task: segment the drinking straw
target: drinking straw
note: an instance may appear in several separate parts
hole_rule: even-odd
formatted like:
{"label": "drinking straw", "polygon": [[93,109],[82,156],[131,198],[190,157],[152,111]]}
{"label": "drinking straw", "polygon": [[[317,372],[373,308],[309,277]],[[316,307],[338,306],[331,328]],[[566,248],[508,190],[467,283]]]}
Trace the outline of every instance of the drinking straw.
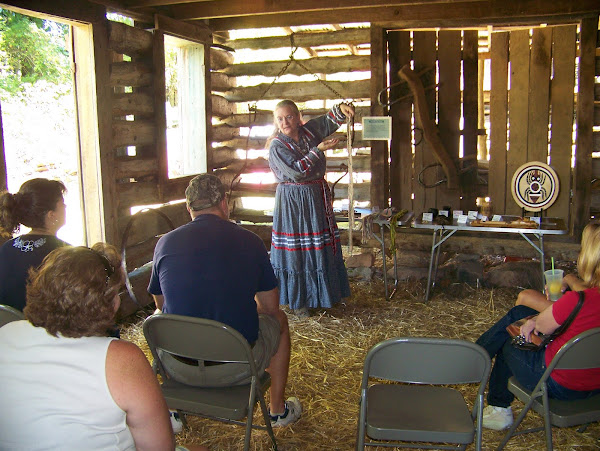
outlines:
{"label": "drinking straw", "polygon": [[551,257],[552,271],[553,274],[554,272],[554,259],[555,258]]}

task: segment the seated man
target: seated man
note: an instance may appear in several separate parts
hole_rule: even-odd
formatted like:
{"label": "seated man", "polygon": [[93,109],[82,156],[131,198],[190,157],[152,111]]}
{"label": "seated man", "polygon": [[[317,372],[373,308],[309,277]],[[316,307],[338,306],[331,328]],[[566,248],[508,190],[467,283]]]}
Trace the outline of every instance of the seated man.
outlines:
{"label": "seated man", "polygon": [[[251,345],[259,373],[267,369],[271,376],[270,399],[271,422],[273,426],[284,426],[296,421],[301,416],[301,404],[295,396],[285,400],[285,390],[288,374],[290,354],[290,334],[286,315],[279,307],[278,283],[264,245],[258,236],[229,221],[229,212],[224,186],[216,176],[202,173],[191,180],[186,190],[186,204],[192,221],[164,235],[155,247],[152,272],[148,290],[154,297],[157,308],[165,313],[212,319],[229,325],[241,333]],[[240,364],[209,365],[165,355],[161,357],[166,370],[179,382],[197,386],[216,386],[234,383],[247,383],[250,370],[240,376]]]}

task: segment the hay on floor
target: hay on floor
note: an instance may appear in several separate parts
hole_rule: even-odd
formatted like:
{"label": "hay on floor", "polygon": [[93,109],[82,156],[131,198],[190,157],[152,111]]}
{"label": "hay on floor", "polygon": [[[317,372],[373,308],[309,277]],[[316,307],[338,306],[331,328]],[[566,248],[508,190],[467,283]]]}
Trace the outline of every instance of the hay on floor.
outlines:
{"label": "hay on floor", "polygon": [[[274,431],[280,450],[351,450],[355,448],[360,383],[364,358],[368,350],[378,342],[396,336],[413,336],[459,338],[473,341],[514,304],[518,289],[477,289],[464,284],[451,284],[442,290],[437,290],[427,304],[423,303],[425,283],[419,282],[402,282],[392,301],[385,301],[383,283],[377,280],[370,283],[352,283],[353,297],[345,304],[326,311],[316,311],[308,318],[289,317],[292,340],[292,351],[287,394],[299,397],[303,405],[304,412],[300,421],[292,426]],[[203,444],[213,450],[235,450],[243,448],[243,427],[188,416],[190,429],[178,435],[176,440],[181,444]],[[592,424],[584,433],[578,433],[575,428],[553,428],[554,447],[558,450],[591,450],[600,448],[600,424]],[[546,449],[543,432],[514,437],[505,448],[509,451]],[[150,357],[142,332],[143,313],[138,313],[137,318],[122,329],[122,338],[135,342]],[[252,432],[251,450],[270,450],[267,432],[256,430]],[[488,430],[483,431],[483,447],[488,450],[495,449],[505,433]],[[531,411],[523,422],[526,427],[542,425],[541,417]],[[473,399],[475,388],[465,390],[466,398]],[[523,405],[515,400],[512,407],[517,413]],[[259,410],[254,416],[262,421]],[[466,449],[475,449],[472,444]]]}

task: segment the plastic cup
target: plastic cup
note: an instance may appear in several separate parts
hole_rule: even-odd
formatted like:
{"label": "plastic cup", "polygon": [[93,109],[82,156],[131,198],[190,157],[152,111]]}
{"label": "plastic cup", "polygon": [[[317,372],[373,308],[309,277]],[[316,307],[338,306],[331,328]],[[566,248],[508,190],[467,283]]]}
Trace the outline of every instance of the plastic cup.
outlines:
{"label": "plastic cup", "polygon": [[557,269],[544,271],[544,275],[547,289],[548,289],[549,297],[551,301],[555,301],[559,299],[563,294],[561,290],[562,286],[563,270]]}

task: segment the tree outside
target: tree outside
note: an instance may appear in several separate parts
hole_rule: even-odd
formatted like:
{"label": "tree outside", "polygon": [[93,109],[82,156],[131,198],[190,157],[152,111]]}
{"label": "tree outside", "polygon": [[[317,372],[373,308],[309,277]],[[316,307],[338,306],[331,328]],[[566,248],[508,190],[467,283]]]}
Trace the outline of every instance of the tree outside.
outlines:
{"label": "tree outside", "polygon": [[0,101],[2,105],[2,117],[9,192],[16,192],[24,181],[38,177],[62,180],[68,189],[65,200],[67,207],[67,224],[57,233],[60,238],[74,245],[84,244],[83,220],[81,207],[76,123],[69,49],[70,30],[68,25],[23,15],[4,9],[0,9]]}

